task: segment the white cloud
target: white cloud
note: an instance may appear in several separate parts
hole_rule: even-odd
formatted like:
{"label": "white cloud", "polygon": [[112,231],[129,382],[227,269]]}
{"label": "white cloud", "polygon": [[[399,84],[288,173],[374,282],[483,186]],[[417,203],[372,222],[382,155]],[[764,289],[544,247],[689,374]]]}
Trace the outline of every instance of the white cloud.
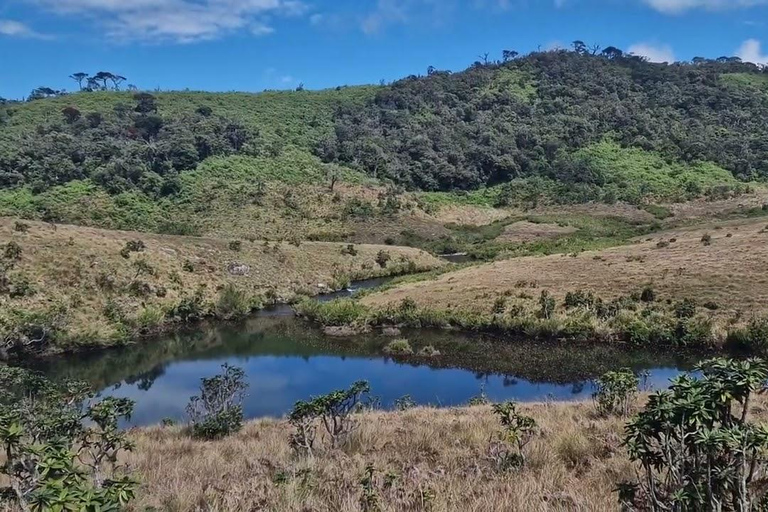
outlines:
{"label": "white cloud", "polygon": [[225,34],[240,31],[247,31],[256,36],[271,34],[275,30],[268,22],[272,16],[293,16],[305,14],[307,6],[298,0],[27,0],[35,3],[46,9],[63,15],[80,16],[88,20],[95,20],[108,36],[120,40],[192,42],[217,38]]}
{"label": "white cloud", "polygon": [[374,34],[380,32],[386,25],[406,23],[409,19],[408,10],[410,6],[409,2],[401,0],[377,0],[376,8],[362,19],[360,27],[365,34]]}
{"label": "white cloud", "polygon": [[20,38],[46,39],[50,39],[50,36],[36,32],[24,23],[13,20],[8,20],[0,19],[0,36]]}
{"label": "white cloud", "polygon": [[675,55],[670,45],[657,45],[649,43],[636,43],[628,48],[627,52],[634,55],[645,57],[651,62],[675,62]]}
{"label": "white cloud", "polygon": [[716,10],[740,8],[744,8],[768,4],[768,0],[643,0],[646,4],[660,12],[668,14],[678,14],[690,10],[697,9]]}
{"label": "white cloud", "polygon": [[755,39],[749,39],[744,42],[736,52],[736,55],[744,61],[762,65],[768,65],[768,55],[763,53],[761,45],[761,42]]}

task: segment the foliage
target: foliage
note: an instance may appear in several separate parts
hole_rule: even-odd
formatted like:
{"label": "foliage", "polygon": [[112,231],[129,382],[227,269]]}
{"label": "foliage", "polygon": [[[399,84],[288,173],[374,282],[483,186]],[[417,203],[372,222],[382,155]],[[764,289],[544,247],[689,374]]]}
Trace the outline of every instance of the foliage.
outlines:
{"label": "foliage", "polygon": [[543,290],[540,295],[539,302],[540,309],[539,312],[539,316],[544,319],[550,319],[554,313],[556,305],[556,301],[547,290]]}
{"label": "foliage", "polygon": [[228,320],[245,316],[251,311],[251,305],[247,293],[232,283],[228,283],[220,290],[218,300],[215,307],[216,315],[220,318]]}
{"label": "foliage", "polygon": [[385,268],[390,260],[391,260],[391,256],[389,252],[384,250],[380,250],[377,254],[375,260],[378,265],[382,268]]}
{"label": "foliage", "polygon": [[639,379],[631,369],[625,368],[620,370],[607,372],[598,379],[595,380],[595,391],[592,395],[598,414],[603,415],[617,414],[623,416],[628,415],[637,395]]}
{"label": "foliage", "polygon": [[0,472],[10,483],[10,493],[22,510],[74,510],[93,511],[121,509],[134,498],[138,483],[117,460],[121,452],[132,449],[132,444],[118,425],[119,420],[130,417],[133,409],[133,401],[109,397],[99,402],[92,401],[92,394],[83,383],[70,381],[54,383],[37,374],[20,368],[0,367],[0,442],[4,448],[5,458]]}
{"label": "foliage", "polygon": [[655,393],[649,399],[645,409],[627,424],[624,443],[632,460],[640,466],[639,482],[623,484],[619,497],[625,508],[657,511],[730,510],[748,511],[757,509],[764,502],[766,490],[762,484],[768,471],[764,455],[768,447],[768,427],[749,422],[750,400],[754,394],[762,391],[768,378],[768,363],[758,359],[739,361],[724,359],[714,359],[701,363],[697,368],[702,377],[684,375],[675,379],[669,390]]}
{"label": "foliage", "polygon": [[338,448],[357,425],[351,415],[359,410],[361,401],[370,391],[370,387],[367,381],[357,381],[345,390],[337,390],[327,394],[315,397],[307,401],[298,401],[289,415],[289,421],[296,431],[291,435],[291,445],[298,451],[309,455],[313,455],[318,423],[323,426],[329,438],[331,447]]}
{"label": "foliage", "polygon": [[490,456],[500,470],[507,470],[524,466],[526,461],[525,452],[525,447],[532,439],[536,432],[536,423],[534,419],[519,412],[516,403],[508,401],[508,402],[493,404],[493,411],[499,419],[503,429],[499,434],[497,440],[491,442],[489,449]]}
{"label": "foliage", "polygon": [[248,386],[243,369],[224,363],[222,367],[222,373],[213,377],[201,379],[200,395],[192,396],[186,410],[192,420],[192,432],[195,437],[211,440],[225,437],[240,430],[243,422],[242,398]]}
{"label": "foliage", "polygon": [[413,350],[408,340],[403,338],[404,339],[397,339],[393,340],[387,344],[384,348],[384,353],[391,355],[409,355],[413,354]]}

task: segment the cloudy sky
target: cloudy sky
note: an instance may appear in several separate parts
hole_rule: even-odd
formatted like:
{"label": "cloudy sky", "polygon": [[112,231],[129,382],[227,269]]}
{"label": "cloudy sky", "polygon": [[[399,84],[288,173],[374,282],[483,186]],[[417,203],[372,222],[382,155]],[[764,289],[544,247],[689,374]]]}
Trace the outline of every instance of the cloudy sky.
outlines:
{"label": "cloudy sky", "polygon": [[345,84],[375,83],[425,71],[430,65],[440,69],[462,69],[487,51],[489,58],[499,58],[503,48],[521,52],[567,45],[575,39],[619,47],[656,61],[688,60],[696,56],[715,57],[736,55],[753,62],[768,63],[768,0],[0,0],[0,97],[21,98],[36,86],[72,89],[78,86],[66,77],[75,72],[111,71],[127,77],[129,82],[144,88],[260,91],[296,87],[300,82],[313,89]]}

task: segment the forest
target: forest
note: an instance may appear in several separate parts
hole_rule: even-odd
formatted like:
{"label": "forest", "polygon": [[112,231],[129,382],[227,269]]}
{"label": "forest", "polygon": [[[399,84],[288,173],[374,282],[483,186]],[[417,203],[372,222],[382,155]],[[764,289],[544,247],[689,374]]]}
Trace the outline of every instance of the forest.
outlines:
{"label": "forest", "polygon": [[[364,173],[385,183],[420,191],[468,191],[507,183],[497,200],[502,205],[521,200],[522,196],[550,188],[550,196],[569,202],[624,200],[637,203],[670,189],[666,181],[653,186],[653,174],[660,169],[675,182],[678,200],[727,189],[768,177],[768,72],[734,58],[663,64],[651,63],[610,46],[600,53],[574,43],[574,49],[536,52],[523,56],[505,50],[502,60],[477,62],[464,71],[454,73],[429,68],[425,76],[411,76],[387,85],[372,87],[340,87],[335,90],[252,94],[156,93],[108,90],[106,78],[73,94],[30,95],[29,101],[0,104],[0,189],[39,192],[79,180],[113,195],[130,191],[143,194],[151,201],[179,193],[178,177],[211,156],[246,155],[275,160],[289,150]],[[621,162],[630,162],[632,168],[616,175]]]}

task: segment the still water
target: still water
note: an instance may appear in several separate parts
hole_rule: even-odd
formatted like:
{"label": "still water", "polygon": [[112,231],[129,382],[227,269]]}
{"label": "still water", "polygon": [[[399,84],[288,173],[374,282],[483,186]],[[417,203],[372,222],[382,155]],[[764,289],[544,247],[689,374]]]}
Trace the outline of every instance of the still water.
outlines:
{"label": "still water", "polygon": [[508,399],[527,401],[551,399],[564,400],[590,397],[592,390],[591,380],[609,370],[628,366],[637,371],[647,371],[647,386],[664,387],[670,378],[690,367],[694,360],[670,354],[615,347],[567,343],[539,343],[441,331],[403,332],[415,350],[430,344],[442,353],[433,357],[388,358],[381,350],[392,338],[376,332],[361,337],[334,339],[289,314],[256,316],[240,324],[209,327],[122,349],[53,359],[39,363],[39,368],[54,378],[68,377],[88,381],[105,396],[129,397],[137,402],[131,425],[155,424],[166,418],[185,421],[185,406],[191,396],[197,393],[201,377],[214,376],[225,362],[244,368],[249,386],[244,408],[247,417],[280,416],[288,412],[296,401],[344,387],[359,379],[368,380],[382,407],[391,408],[396,399],[408,394],[416,403],[447,406],[464,404],[482,392],[493,401]]}

